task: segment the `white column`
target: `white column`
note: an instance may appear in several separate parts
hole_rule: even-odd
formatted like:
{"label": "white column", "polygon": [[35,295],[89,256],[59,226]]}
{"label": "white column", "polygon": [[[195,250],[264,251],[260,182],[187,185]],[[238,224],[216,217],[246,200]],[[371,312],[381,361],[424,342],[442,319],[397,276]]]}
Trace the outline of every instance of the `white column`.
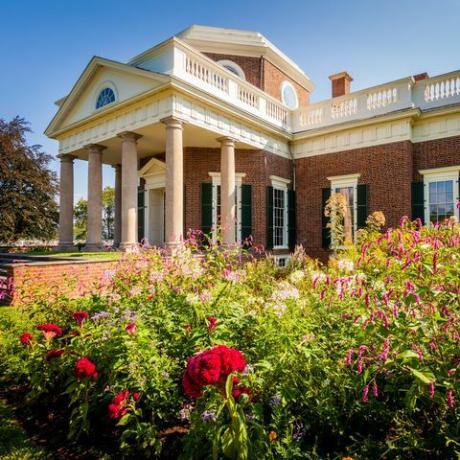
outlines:
{"label": "white column", "polygon": [[236,188],[235,175],[235,143],[234,139],[228,137],[224,137],[217,140],[221,143],[221,216],[222,236],[223,244],[229,246],[235,244],[235,224],[236,220],[235,203],[235,192]]}
{"label": "white column", "polygon": [[121,215],[122,191],[122,169],[120,164],[118,164],[113,166],[115,170],[115,195],[114,230],[114,240],[113,245],[116,249],[119,247],[121,240],[121,225],[122,219]]}
{"label": "white column", "polygon": [[138,206],[138,165],[137,141],[141,136],[132,132],[123,132],[118,135],[122,140],[122,206],[121,239],[120,248],[126,251],[131,251],[137,246],[138,242],[137,234],[138,234],[137,222]]}
{"label": "white column", "polygon": [[70,155],[65,155],[61,154],[57,156],[60,160],[60,195],[59,218],[59,249],[64,250],[73,248],[73,218],[74,196],[74,157]]}
{"label": "white column", "polygon": [[105,147],[95,144],[87,145],[88,153],[88,202],[87,211],[88,215],[87,222],[87,239],[85,249],[89,251],[96,251],[102,248],[102,152]]}
{"label": "white column", "polygon": [[166,126],[166,146],[165,150],[166,162],[166,197],[165,242],[167,247],[172,248],[176,247],[182,243],[183,239],[183,141],[182,137],[183,133],[183,126],[181,121],[172,117],[161,120]]}

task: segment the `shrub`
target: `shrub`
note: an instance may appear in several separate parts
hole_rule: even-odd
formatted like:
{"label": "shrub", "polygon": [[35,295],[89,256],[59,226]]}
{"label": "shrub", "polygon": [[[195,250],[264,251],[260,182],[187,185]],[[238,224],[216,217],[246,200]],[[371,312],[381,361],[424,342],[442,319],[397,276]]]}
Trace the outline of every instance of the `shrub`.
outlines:
{"label": "shrub", "polygon": [[459,455],[460,327],[459,303],[460,289],[460,226],[453,221],[428,229],[403,219],[400,227],[381,234],[373,228],[362,234],[359,246],[340,251],[327,267],[321,267],[298,248],[287,268],[277,269],[269,259],[255,259],[236,251],[222,251],[213,247],[196,257],[194,246],[186,246],[167,259],[157,249],[126,256],[117,271],[105,275],[110,279],[107,294],[76,300],[57,298],[51,303],[39,298],[25,307],[19,325],[8,323],[2,354],[2,373],[14,382],[26,383],[31,387],[27,402],[32,405],[70,407],[64,412],[71,437],[90,436],[94,427],[116,439],[124,453],[139,458],[154,456],[182,458],[377,458],[454,458]]}

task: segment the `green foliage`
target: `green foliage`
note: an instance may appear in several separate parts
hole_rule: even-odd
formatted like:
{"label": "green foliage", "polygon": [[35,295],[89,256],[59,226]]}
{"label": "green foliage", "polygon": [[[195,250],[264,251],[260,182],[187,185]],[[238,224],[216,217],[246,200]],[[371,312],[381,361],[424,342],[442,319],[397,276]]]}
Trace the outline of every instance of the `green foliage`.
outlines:
{"label": "green foliage", "polygon": [[[287,268],[277,269],[269,259],[253,259],[248,252],[243,263],[239,251],[224,251],[213,246],[197,257],[197,248],[190,243],[166,259],[159,250],[147,250],[123,257],[116,271],[104,274],[106,293],[75,300],[57,297],[51,303],[46,296],[36,298],[22,308],[19,315],[3,319],[0,373],[14,382],[29,384],[28,404],[69,407],[65,413],[71,438],[104,432],[118,442],[123,453],[134,458],[158,457],[188,459],[291,459],[456,458],[460,451],[460,422],[458,404],[460,397],[459,311],[460,275],[460,226],[452,222],[435,228],[417,228],[414,223],[404,222],[402,227],[382,234],[371,228],[362,234],[359,247],[349,247],[331,260],[328,267],[321,267],[297,249]],[[191,400],[184,395],[181,379],[189,357],[219,343],[242,350],[249,365],[239,377],[251,394],[233,398],[231,375],[224,391],[207,386],[202,397]],[[76,360],[86,356],[97,366],[98,379],[78,380],[73,373]],[[129,390],[122,416],[115,421],[108,416],[108,405],[122,390]],[[64,335],[47,341],[35,326],[43,321],[56,323],[64,328]],[[34,334],[32,346],[22,346],[17,337],[27,329]],[[71,316],[77,310],[87,311],[90,316],[80,327]],[[46,360],[49,349],[65,349],[62,357]],[[210,328],[209,315],[217,318],[216,328]],[[135,323],[135,331],[126,327]]]}
{"label": "green foliage", "polygon": [[27,144],[26,135],[30,130],[27,123],[24,119],[17,117],[8,122],[0,118],[0,242],[9,243],[24,239],[50,240],[54,238],[56,233],[58,214],[55,196],[57,189],[56,175],[48,168],[52,157],[41,151],[41,146]]}

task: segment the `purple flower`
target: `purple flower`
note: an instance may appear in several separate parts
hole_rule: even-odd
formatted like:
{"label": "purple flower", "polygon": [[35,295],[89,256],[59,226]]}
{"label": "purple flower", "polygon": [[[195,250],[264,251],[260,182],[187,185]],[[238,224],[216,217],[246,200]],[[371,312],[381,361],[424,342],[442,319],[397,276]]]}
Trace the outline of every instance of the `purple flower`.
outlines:
{"label": "purple flower", "polygon": [[217,418],[214,412],[215,411],[211,411],[205,410],[201,415],[202,420],[205,422],[216,422],[217,420]]}
{"label": "purple flower", "polygon": [[296,422],[294,426],[293,436],[292,437],[295,442],[296,442],[300,441],[305,434],[306,431],[304,426],[303,422],[299,421],[301,422]]}
{"label": "purple flower", "polygon": [[269,405],[273,408],[278,407],[281,403],[282,399],[281,396],[277,395],[273,395],[275,396],[272,396],[269,402]]}
{"label": "purple flower", "polygon": [[363,388],[362,393],[362,401],[363,403],[367,403],[368,402],[368,398],[369,386],[367,385]]}

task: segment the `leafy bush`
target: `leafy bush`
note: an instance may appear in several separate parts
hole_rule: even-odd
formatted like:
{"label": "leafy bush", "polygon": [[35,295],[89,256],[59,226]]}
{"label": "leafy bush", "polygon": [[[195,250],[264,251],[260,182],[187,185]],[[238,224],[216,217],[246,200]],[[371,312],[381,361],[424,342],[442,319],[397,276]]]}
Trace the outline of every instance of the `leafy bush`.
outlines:
{"label": "leafy bush", "polygon": [[1,372],[12,381],[30,385],[26,404],[65,408],[69,435],[75,437],[104,433],[119,442],[125,456],[193,459],[206,458],[296,459],[375,458],[454,458],[460,454],[460,421],[457,401],[460,389],[460,313],[460,226],[452,222],[431,229],[404,220],[399,228],[380,233],[374,227],[360,234],[360,246],[348,248],[323,268],[297,248],[287,269],[277,269],[270,260],[212,248],[197,257],[192,243],[166,259],[160,251],[150,250],[125,257],[117,270],[106,274],[107,294],[77,300],[37,298],[23,308],[21,321],[4,323]]}

